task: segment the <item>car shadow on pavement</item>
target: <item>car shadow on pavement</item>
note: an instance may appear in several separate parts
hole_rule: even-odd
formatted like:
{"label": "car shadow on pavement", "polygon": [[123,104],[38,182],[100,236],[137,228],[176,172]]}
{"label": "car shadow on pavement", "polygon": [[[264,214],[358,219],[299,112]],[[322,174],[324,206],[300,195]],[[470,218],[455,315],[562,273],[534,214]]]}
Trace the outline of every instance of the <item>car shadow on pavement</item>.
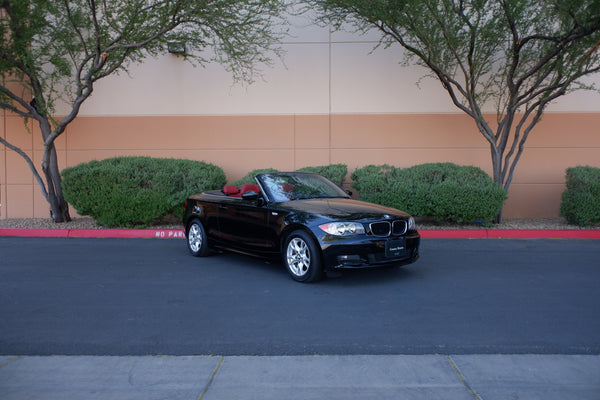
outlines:
{"label": "car shadow on pavement", "polygon": [[388,284],[392,282],[401,282],[412,278],[418,273],[412,265],[388,267],[348,269],[332,274],[328,274],[321,280],[317,282],[306,284],[295,282],[289,275],[282,261],[275,259],[265,259],[232,252],[220,251],[212,251],[209,256],[198,259],[198,263],[218,264],[217,268],[225,275],[245,275],[249,280],[260,279],[274,283],[284,281],[297,285],[320,285],[341,287],[346,286],[359,286]]}
{"label": "car shadow on pavement", "polygon": [[416,273],[410,266],[402,266],[398,267],[384,267],[376,268],[354,269],[343,270],[337,277],[328,277],[322,282],[325,284],[329,284],[343,286],[358,286],[373,285],[388,284],[391,282],[402,282],[413,278]]}

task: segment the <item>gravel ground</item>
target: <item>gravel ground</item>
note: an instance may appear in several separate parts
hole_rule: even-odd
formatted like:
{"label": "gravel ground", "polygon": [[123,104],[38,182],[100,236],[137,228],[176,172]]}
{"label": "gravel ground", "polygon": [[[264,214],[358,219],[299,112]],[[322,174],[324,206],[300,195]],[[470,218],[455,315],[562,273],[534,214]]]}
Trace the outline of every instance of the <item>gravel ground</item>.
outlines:
{"label": "gravel ground", "polygon": [[[505,218],[502,224],[488,226],[484,226],[480,224],[462,224],[440,223],[425,219],[417,219],[417,228],[421,230],[444,229],[548,229],[576,230],[589,229],[600,230],[600,225],[596,225],[584,228],[574,225],[570,225],[563,218],[533,219],[511,219]],[[104,228],[89,217],[75,217],[71,222],[65,223],[54,223],[48,218],[5,219],[0,219],[0,228],[24,228],[47,229],[99,229]],[[181,225],[173,223],[148,227],[148,229],[181,229]]]}
{"label": "gravel ground", "polygon": [[[49,218],[0,219],[0,228],[14,228],[21,229],[25,228],[40,229],[102,229],[106,228],[99,224],[93,219],[89,217],[74,217],[69,223],[55,223]],[[148,227],[148,229],[178,229],[183,227],[179,224],[166,224],[164,225],[160,225]]]}
{"label": "gravel ground", "polygon": [[509,218],[505,218],[501,224],[492,224],[488,225],[478,224],[455,224],[443,222],[436,222],[428,220],[421,220],[417,219],[417,228],[423,230],[442,229],[535,229],[558,230],[596,230],[600,229],[600,225],[594,225],[587,227],[582,227],[570,224],[564,218],[525,218],[519,219]]}

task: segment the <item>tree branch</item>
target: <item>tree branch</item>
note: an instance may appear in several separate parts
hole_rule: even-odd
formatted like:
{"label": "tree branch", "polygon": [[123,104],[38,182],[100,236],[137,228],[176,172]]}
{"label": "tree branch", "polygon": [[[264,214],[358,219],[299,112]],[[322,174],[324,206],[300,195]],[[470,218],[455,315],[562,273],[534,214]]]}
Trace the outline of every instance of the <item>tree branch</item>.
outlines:
{"label": "tree branch", "polygon": [[[454,105],[462,111],[473,118],[483,136],[492,146],[496,146],[493,132],[485,121],[479,107],[474,99],[470,96],[468,91],[464,89],[460,83],[444,72],[442,68],[437,65],[424,53],[415,47],[407,43],[399,32],[393,27],[377,21],[375,25],[385,34],[390,36],[407,50],[415,55],[431,69],[438,78],[449,95]],[[459,92],[470,104],[471,108],[465,106],[458,98],[455,91],[455,87]]]}
{"label": "tree branch", "polygon": [[47,201],[48,199],[48,192],[41,177],[38,172],[32,160],[26,153],[16,146],[12,145],[0,136],[0,143],[4,145],[11,150],[15,151],[18,154],[25,160],[29,167],[37,182],[40,187],[43,195]]}
{"label": "tree branch", "polygon": [[16,95],[10,90],[3,85],[0,85],[0,93],[2,93],[9,98],[16,102],[25,109],[27,110],[27,112],[20,109],[9,103],[1,102],[0,104],[0,108],[5,108],[25,118],[39,119],[39,115],[35,111],[34,107],[28,102],[24,100],[20,97]]}

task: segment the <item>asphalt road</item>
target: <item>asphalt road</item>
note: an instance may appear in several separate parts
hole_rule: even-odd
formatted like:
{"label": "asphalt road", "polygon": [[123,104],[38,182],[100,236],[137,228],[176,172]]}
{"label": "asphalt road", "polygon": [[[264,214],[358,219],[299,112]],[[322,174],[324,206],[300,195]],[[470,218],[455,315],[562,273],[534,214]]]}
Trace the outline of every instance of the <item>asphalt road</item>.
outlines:
{"label": "asphalt road", "polygon": [[120,239],[69,239],[0,237],[0,355],[213,355],[406,354],[600,354],[600,240],[423,240],[420,260],[411,266],[390,270],[352,271],[316,284],[299,284],[289,278],[282,265],[232,254],[220,254],[198,260],[188,255],[184,240]]}

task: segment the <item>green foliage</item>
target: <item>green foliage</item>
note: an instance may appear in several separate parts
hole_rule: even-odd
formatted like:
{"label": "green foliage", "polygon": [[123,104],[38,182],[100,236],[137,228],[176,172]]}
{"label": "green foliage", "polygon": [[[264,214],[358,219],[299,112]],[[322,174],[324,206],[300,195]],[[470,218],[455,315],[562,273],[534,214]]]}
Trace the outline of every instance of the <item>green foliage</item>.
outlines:
{"label": "green foliage", "polygon": [[341,187],[344,181],[348,171],[347,165],[343,164],[333,164],[325,166],[306,167],[296,170],[302,172],[306,172],[315,173],[323,176],[327,178],[336,184]]}
{"label": "green foliage", "polygon": [[80,215],[89,215],[101,224],[110,227],[145,226],[174,214],[178,216],[182,211],[182,204],[189,195],[207,190],[220,188],[226,183],[225,174],[219,167],[199,161],[141,157],[119,157],[80,164],[62,171],[65,198],[77,211]]}
{"label": "green foliage", "polygon": [[[540,8],[540,3],[527,0],[510,0],[506,1],[486,0],[459,2],[452,0],[407,0],[391,2],[387,0],[306,0],[312,13],[317,11],[321,21],[338,29],[354,29],[361,33],[379,31],[383,48],[398,43],[406,49],[406,61],[416,63],[430,70],[431,75],[439,79],[446,90],[453,96],[452,100],[459,108],[473,116],[486,101],[498,101],[497,108],[504,114],[510,106],[523,107],[528,104],[538,107],[537,101],[558,95],[566,88],[577,88],[577,77],[596,72],[600,62],[600,56],[595,47],[600,39],[600,3],[596,0],[555,0]],[[514,105],[515,97],[511,90],[521,91],[524,96],[517,96],[519,104]],[[515,84],[507,86],[507,82]]]}
{"label": "green foliage", "polygon": [[406,211],[414,216],[431,217],[441,221],[468,222],[479,220],[490,221],[498,214],[506,198],[506,194],[482,169],[472,166],[460,166],[450,163],[433,163],[414,166],[410,168],[402,169],[387,165],[376,166],[370,165],[356,170],[352,175],[353,185],[364,200]]}
{"label": "green foliage", "polygon": [[240,179],[230,183],[234,185],[240,186],[244,184],[255,184],[256,182],[254,178],[255,176],[260,174],[265,173],[277,172],[277,170],[272,168],[266,168],[262,169],[256,169],[249,172],[243,177]]}
{"label": "green foliage", "polygon": [[[325,177],[340,186],[342,185],[347,174],[347,166],[344,164],[331,164],[333,165],[306,167],[296,170],[299,172],[307,172],[319,174]],[[239,186],[246,183],[255,183],[254,176],[264,173],[278,172],[278,169],[268,168],[263,169],[256,169],[249,172],[242,178],[231,183],[231,184]]]}
{"label": "green foliage", "polygon": [[119,70],[126,70],[131,63],[139,63],[146,58],[166,53],[169,42],[185,42],[187,50],[186,58],[200,65],[210,62],[220,62],[237,80],[252,81],[258,64],[269,64],[273,55],[281,53],[278,44],[285,33],[285,23],[281,16],[288,6],[283,0],[215,0],[208,2],[181,0],[161,1],[115,0],[100,2],[81,0],[58,1],[52,0],[6,0],[0,3],[0,55],[0,78],[13,79],[24,88],[13,92],[14,96],[7,96],[12,87],[4,84],[4,79],[0,81],[0,97],[8,103],[0,105],[17,109],[23,113],[32,113],[22,108],[30,101],[21,102],[19,97],[33,95],[38,105],[38,111],[47,118],[58,98],[73,104],[76,100],[84,98],[94,82]]}
{"label": "green foliage", "polygon": [[560,208],[560,214],[571,223],[583,226],[600,223],[600,168],[585,166],[577,166],[579,167],[568,168],[566,172],[566,189],[562,195],[562,200]]}

